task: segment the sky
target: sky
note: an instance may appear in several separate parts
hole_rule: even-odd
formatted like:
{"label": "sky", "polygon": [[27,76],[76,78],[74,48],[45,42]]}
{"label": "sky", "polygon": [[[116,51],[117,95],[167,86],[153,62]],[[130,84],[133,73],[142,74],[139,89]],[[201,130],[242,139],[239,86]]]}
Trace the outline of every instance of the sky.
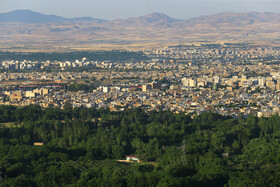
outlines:
{"label": "sky", "polygon": [[178,19],[185,19],[197,17],[203,15],[209,15],[225,11],[236,12],[248,12],[252,11],[261,12],[271,12],[280,13],[280,0],[0,0],[0,13],[3,13],[21,9],[28,9],[45,14],[62,16],[67,18],[88,16],[96,18],[100,18],[108,20],[112,20],[120,18],[122,19],[141,16],[155,12],[163,13]]}

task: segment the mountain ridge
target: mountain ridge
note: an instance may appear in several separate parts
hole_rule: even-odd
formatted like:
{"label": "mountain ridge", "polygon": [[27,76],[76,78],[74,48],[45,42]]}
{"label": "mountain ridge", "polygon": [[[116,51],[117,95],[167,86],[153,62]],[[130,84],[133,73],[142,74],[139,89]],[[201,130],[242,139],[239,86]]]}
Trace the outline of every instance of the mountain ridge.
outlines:
{"label": "mountain ridge", "polygon": [[[37,12],[27,9],[25,10],[15,10],[10,12],[4,13],[0,13],[0,22],[11,23],[15,22],[22,23],[41,23],[62,22],[85,21],[95,21],[102,22],[119,23],[123,23],[127,22],[131,24],[138,23],[152,23],[159,22],[169,24],[174,23],[183,22],[187,23],[195,21],[204,21],[208,23],[212,23],[214,21],[225,21],[223,22],[235,21],[229,19],[238,18],[240,19],[236,21],[241,21],[240,14],[245,19],[250,17],[250,19],[258,19],[263,21],[267,21],[277,15],[280,21],[280,13],[264,12],[248,12],[238,13],[226,11],[210,15],[202,15],[197,17],[185,19],[179,19],[171,17],[163,13],[155,12],[145,15],[136,17],[132,17],[124,19],[118,19],[110,21],[104,19],[89,17],[91,16],[84,17],[80,17],[66,18],[61,16],[53,15],[48,15]],[[209,22],[209,20],[210,19],[213,21]]]}
{"label": "mountain ridge", "polygon": [[88,17],[84,17],[66,18],[61,16],[53,15],[48,15],[40,13],[27,9],[25,10],[16,10],[6,13],[0,13],[0,22],[4,22],[9,23],[13,22],[24,23],[42,23],[61,22],[81,21],[92,21],[107,22],[107,20],[96,18]]}
{"label": "mountain ridge", "polygon": [[[247,12],[243,13],[225,12],[204,16],[182,20],[170,17],[162,13],[153,13],[138,17],[123,19],[118,19],[111,21],[97,19],[89,17],[75,18],[65,18],[53,15],[45,15],[31,11],[17,11],[12,13],[0,14],[0,50],[10,48],[21,49],[30,48],[37,50],[38,46],[42,46],[47,49],[57,47],[71,49],[76,46],[80,49],[96,47],[103,49],[103,46],[121,46],[154,45],[158,43],[172,43],[195,41],[237,40],[273,40],[280,41],[280,14],[268,12]],[[18,15],[25,12],[19,19],[12,15]]]}

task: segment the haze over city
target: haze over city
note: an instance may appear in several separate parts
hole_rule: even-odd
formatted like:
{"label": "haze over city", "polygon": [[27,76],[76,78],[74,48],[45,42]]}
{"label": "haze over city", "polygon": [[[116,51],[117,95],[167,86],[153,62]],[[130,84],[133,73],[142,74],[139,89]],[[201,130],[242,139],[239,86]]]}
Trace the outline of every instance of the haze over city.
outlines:
{"label": "haze over city", "polygon": [[111,20],[120,18],[122,19],[140,16],[155,12],[163,13],[178,19],[186,19],[204,15],[209,15],[225,11],[236,12],[249,12],[253,11],[260,12],[271,12],[280,13],[280,0],[239,0],[235,1],[231,0],[197,0],[199,1],[191,0],[118,0],[114,1],[110,0],[83,0],[79,1],[73,0],[29,0],[1,0],[0,12],[2,13],[20,9],[28,9],[45,14],[53,14],[65,17],[82,17],[87,16]]}

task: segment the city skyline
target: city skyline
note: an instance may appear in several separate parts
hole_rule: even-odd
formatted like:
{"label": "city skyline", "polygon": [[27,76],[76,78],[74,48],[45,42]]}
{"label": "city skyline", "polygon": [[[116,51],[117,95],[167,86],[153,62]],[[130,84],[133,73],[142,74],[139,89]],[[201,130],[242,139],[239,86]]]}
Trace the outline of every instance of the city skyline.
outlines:
{"label": "city skyline", "polygon": [[96,18],[100,18],[109,20],[122,19],[141,16],[155,12],[163,13],[178,19],[185,19],[192,18],[204,15],[209,15],[226,11],[233,12],[249,12],[253,11],[260,12],[271,12],[280,13],[280,1],[276,0],[272,1],[257,0],[259,1],[251,0],[242,1],[244,0],[233,1],[229,0],[224,1],[208,0],[191,1],[175,0],[174,1],[166,0],[141,1],[135,0],[129,1],[125,0],[113,1],[105,0],[101,1],[97,0],[90,1],[88,0],[84,0],[81,2],[60,0],[59,2],[51,0],[50,1],[38,0],[10,0],[12,1],[1,0],[0,12],[3,13],[21,9],[28,9],[45,14],[62,16],[67,18],[88,16]]}

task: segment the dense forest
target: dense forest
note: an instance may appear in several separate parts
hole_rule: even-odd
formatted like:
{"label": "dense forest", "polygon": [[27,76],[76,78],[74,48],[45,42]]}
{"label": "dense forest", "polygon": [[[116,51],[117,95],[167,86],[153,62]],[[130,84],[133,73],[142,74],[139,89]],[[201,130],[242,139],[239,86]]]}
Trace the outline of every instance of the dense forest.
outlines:
{"label": "dense forest", "polygon": [[20,61],[24,60],[37,61],[44,61],[48,60],[53,61],[71,61],[80,60],[85,57],[90,61],[130,61],[137,60],[135,61],[147,60],[148,58],[143,52],[123,51],[114,50],[112,51],[90,51],[68,52],[59,53],[53,52],[54,53],[33,52],[0,52],[0,61],[7,60],[16,60]]}
{"label": "dense forest", "polygon": [[[235,119],[210,112],[191,116],[180,113],[176,114],[168,111],[152,112],[147,113],[138,108],[117,112],[111,112],[107,109],[75,108],[67,107],[63,110],[51,107],[43,109],[36,105],[32,105],[24,107],[0,106],[0,186],[97,186],[235,186],[278,186],[280,182],[280,117],[260,118],[253,116]],[[124,159],[126,155],[135,155],[141,159],[141,163],[120,163],[115,160]],[[43,142],[43,146],[36,146],[33,142]]]}

